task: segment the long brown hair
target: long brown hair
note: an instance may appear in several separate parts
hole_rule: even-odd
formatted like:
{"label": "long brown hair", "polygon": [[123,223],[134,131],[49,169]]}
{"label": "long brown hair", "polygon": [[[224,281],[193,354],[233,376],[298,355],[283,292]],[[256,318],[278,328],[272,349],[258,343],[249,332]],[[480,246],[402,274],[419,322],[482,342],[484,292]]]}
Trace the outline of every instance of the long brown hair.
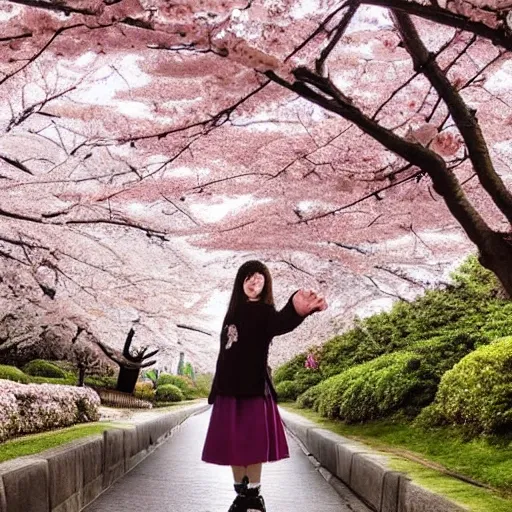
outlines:
{"label": "long brown hair", "polygon": [[260,302],[270,305],[274,308],[274,302],[272,280],[269,270],[262,262],[255,260],[250,260],[241,265],[237,273],[234,284],[232,293],[227,312],[224,319],[223,326],[233,323],[238,308],[244,303],[249,301],[243,289],[244,282],[246,278],[251,276],[256,273],[263,274],[265,281],[260,297]]}

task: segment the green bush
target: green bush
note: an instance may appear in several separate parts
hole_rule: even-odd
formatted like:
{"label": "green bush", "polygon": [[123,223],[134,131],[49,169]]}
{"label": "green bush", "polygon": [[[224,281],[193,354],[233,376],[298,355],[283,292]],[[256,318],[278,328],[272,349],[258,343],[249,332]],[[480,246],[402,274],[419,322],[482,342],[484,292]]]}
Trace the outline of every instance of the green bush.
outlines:
{"label": "green bush", "polygon": [[298,390],[297,383],[293,381],[282,381],[278,383],[275,387],[279,400],[284,401],[295,401],[299,393]]}
{"label": "green bush", "polygon": [[5,379],[22,383],[29,383],[31,378],[22,371],[16,367],[12,366],[4,365],[0,365],[0,379]]}
{"label": "green bush", "polygon": [[29,378],[31,383],[41,384],[46,383],[50,384],[71,385],[77,385],[77,378],[73,376],[68,376],[64,378],[56,378],[46,377],[34,376]]}
{"label": "green bush", "polygon": [[323,382],[310,388],[301,394],[297,399],[297,405],[301,408],[311,408],[318,411],[317,402],[322,392],[323,388],[323,383],[327,381],[323,381]]}
{"label": "green bush", "polygon": [[476,435],[482,433],[487,434],[508,431],[512,428],[512,337],[507,337],[488,345],[479,348],[464,358],[442,377],[433,406],[422,412],[418,420],[418,424],[429,425],[439,424],[443,422],[464,425],[471,434]]}
{"label": "green bush", "polygon": [[488,337],[482,334],[453,330],[447,334],[411,344],[409,351],[418,355],[422,362],[423,368],[429,371],[436,379],[439,382],[444,373],[449,370],[464,357],[480,346],[486,345],[491,341]]}
{"label": "green bush", "polygon": [[36,359],[38,360],[33,360],[26,364],[23,368],[24,373],[33,376],[55,378],[59,379],[63,379],[67,377],[67,373],[56,365],[49,362],[41,359]]}
{"label": "green bush", "polygon": [[65,360],[51,360],[50,363],[58,367],[62,370],[69,374],[78,375],[78,371],[75,363]]}
{"label": "green bush", "polygon": [[182,392],[185,398],[188,399],[197,398],[197,393],[196,388],[192,380],[186,376],[178,375],[167,374],[163,373],[159,377],[157,381],[157,390],[160,386],[171,384],[179,388]]}
{"label": "green bush", "polygon": [[[320,369],[324,378],[338,374],[354,366],[388,353],[392,353],[398,350],[415,351],[415,345],[434,338],[439,339],[438,352],[452,350],[454,344],[467,346],[460,347],[449,355],[451,365],[455,363],[476,347],[499,337],[512,335],[512,301],[501,298],[501,287],[494,275],[479,264],[475,257],[470,257],[452,276],[454,284],[443,289],[430,290],[411,303],[401,301],[394,304],[390,311],[377,314],[364,319],[356,319],[352,329],[327,341],[322,347],[319,355]],[[447,362],[437,373],[442,376],[442,370],[448,366]],[[295,375],[289,376],[284,380],[295,380]],[[471,336],[472,340],[463,340],[463,336]]]}
{"label": "green bush", "polygon": [[85,385],[95,388],[116,389],[117,385],[117,377],[111,377],[95,375],[86,376],[84,380]]}
{"label": "green bush", "polygon": [[322,374],[318,370],[310,369],[306,369],[303,371],[297,372],[294,381],[296,385],[297,389],[297,396],[303,393],[317,384],[322,380]]}
{"label": "green bush", "polygon": [[273,383],[277,386],[280,382],[285,381],[290,381],[295,379],[296,373],[304,368],[305,361],[307,356],[303,353],[299,354],[292,359],[286,363],[282,365],[274,371],[272,377]]}
{"label": "green bush", "polygon": [[196,382],[196,389],[197,397],[208,397],[210,392],[213,380],[213,373],[208,373],[206,374],[197,374],[195,382]]}
{"label": "green bush", "polygon": [[137,382],[135,387],[134,394],[135,397],[142,400],[152,401],[155,400],[156,393],[152,383]]}
{"label": "green bush", "polygon": [[432,400],[436,389],[436,384],[429,372],[424,370],[420,360],[415,354],[407,352],[399,352],[378,357],[374,360],[354,367],[319,384],[321,388],[320,395],[315,402],[315,407],[322,415],[332,418],[337,418],[350,422],[363,421],[387,417],[391,415],[405,405],[413,411],[417,412]]}
{"label": "green bush", "polygon": [[172,384],[163,384],[156,389],[155,398],[157,401],[174,402],[178,402],[184,400],[184,395],[181,389],[176,386]]}

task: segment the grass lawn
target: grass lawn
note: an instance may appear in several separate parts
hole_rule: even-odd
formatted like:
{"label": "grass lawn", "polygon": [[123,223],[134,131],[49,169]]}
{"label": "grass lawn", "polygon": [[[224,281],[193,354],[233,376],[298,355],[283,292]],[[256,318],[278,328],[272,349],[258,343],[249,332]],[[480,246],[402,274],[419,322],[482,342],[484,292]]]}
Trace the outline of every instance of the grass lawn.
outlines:
{"label": "grass lawn", "polygon": [[10,440],[0,444],[0,462],[23,456],[35,454],[81,438],[96,434],[100,434],[105,430],[115,428],[122,428],[127,426],[127,424],[116,422],[95,422],[86,424],[78,425],[42,433],[28,435],[18,438]]}
{"label": "grass lawn", "polygon": [[[404,423],[396,423],[389,421],[377,421],[364,424],[347,425],[339,421],[329,420],[308,409],[300,409],[293,403],[280,404],[283,408],[301,415],[319,424],[323,427],[344,436],[364,443],[379,450],[393,454],[391,462],[393,469],[407,473],[420,484],[463,504],[467,505],[476,512],[512,512],[512,439],[478,439],[465,442],[462,438],[459,430],[452,428],[442,428],[431,431],[422,431]],[[451,474],[469,478],[491,488],[491,490],[469,484],[451,476]]]}

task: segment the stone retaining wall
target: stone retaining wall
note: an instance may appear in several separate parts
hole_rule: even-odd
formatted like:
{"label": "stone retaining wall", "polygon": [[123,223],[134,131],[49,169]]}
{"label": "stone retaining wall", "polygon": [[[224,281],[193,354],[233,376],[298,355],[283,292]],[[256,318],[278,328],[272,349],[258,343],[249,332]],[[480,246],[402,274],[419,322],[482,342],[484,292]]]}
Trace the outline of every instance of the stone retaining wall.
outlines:
{"label": "stone retaining wall", "polygon": [[35,455],[15,459],[0,464],[0,512],[78,512],[84,508],[116,481],[147,456],[160,444],[189,416],[202,412],[210,407],[206,404],[198,404],[167,413],[126,428],[105,430],[102,435],[91,436]]}
{"label": "stone retaining wall", "polygon": [[388,466],[391,457],[377,453],[365,445],[353,441],[322,428],[301,416],[286,411],[281,408],[280,412],[286,427],[300,442],[309,454],[315,458],[322,467],[328,470],[326,478],[336,490],[336,481],[340,480],[364,501],[374,512],[462,512],[468,510],[416,484],[404,474],[393,470]]}

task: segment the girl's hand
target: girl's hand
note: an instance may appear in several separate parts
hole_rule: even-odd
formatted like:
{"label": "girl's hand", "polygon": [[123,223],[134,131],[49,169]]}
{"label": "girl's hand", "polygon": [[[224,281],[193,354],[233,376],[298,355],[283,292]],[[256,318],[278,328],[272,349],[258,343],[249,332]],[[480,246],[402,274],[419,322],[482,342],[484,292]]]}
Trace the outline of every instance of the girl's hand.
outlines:
{"label": "girl's hand", "polygon": [[300,289],[294,296],[292,300],[295,309],[298,315],[305,317],[315,312],[324,310],[328,307],[327,303],[323,297],[315,292],[311,290],[304,290]]}

